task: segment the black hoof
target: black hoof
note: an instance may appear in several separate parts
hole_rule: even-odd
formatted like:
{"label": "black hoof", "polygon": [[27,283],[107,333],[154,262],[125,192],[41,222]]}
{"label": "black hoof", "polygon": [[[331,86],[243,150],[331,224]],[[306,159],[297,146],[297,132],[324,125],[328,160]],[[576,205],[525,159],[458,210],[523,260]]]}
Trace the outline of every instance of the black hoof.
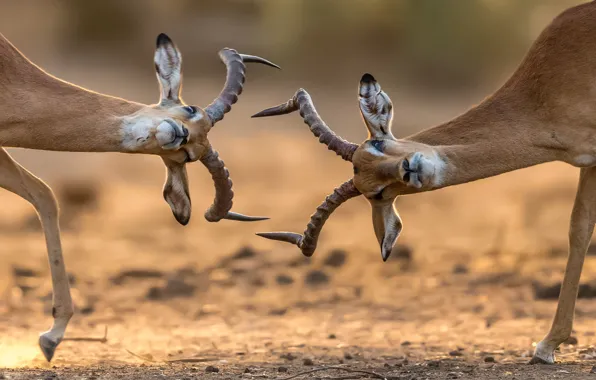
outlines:
{"label": "black hoof", "polygon": [[536,356],[533,356],[531,360],[527,363],[531,365],[538,364],[554,364]]}
{"label": "black hoof", "polygon": [[46,337],[42,335],[39,339],[39,345],[42,352],[47,361],[50,362],[52,359],[54,355],[56,349],[60,342],[61,341],[55,342]]}

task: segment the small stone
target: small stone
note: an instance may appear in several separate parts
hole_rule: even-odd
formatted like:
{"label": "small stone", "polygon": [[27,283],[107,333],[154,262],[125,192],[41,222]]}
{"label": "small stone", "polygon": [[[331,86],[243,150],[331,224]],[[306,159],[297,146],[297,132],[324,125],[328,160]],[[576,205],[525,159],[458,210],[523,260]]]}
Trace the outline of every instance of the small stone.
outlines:
{"label": "small stone", "polygon": [[487,363],[495,363],[496,361],[494,357],[490,356],[486,356],[484,359],[484,362]]}
{"label": "small stone", "polygon": [[246,369],[245,367],[244,373],[249,374],[251,373],[251,369],[247,367]]}
{"label": "small stone", "polygon": [[34,269],[17,266],[13,266],[13,276],[16,277],[39,277],[40,273]]}
{"label": "small stone", "polygon": [[328,339],[337,339],[337,336],[334,334],[329,334],[328,337]]}
{"label": "small stone", "polygon": [[388,363],[384,363],[384,367],[386,368],[390,368],[391,367]]}
{"label": "small stone", "polygon": [[269,311],[269,315],[274,316],[282,316],[286,314],[287,312],[287,308],[280,308],[278,309],[273,309]]}
{"label": "small stone", "polygon": [[325,259],[323,263],[323,265],[335,268],[338,268],[344,265],[346,261],[347,256],[347,252],[341,249],[333,249],[328,255]]}
{"label": "small stone", "polygon": [[206,367],[205,372],[212,373],[217,373],[219,372],[219,368],[210,365]]}
{"label": "small stone", "polygon": [[329,283],[330,279],[328,275],[324,272],[320,270],[310,270],[305,277],[305,284],[313,286],[317,286]]}
{"label": "small stone", "polygon": [[190,367],[190,372],[198,372],[198,368],[194,367]]}
{"label": "small stone", "polygon": [[446,374],[449,379],[456,379],[460,377],[460,375],[456,372],[450,372]]}
{"label": "small stone", "polygon": [[454,351],[450,351],[449,354],[450,356],[455,357],[463,356],[463,353],[461,351],[457,350],[452,350]]}
{"label": "small stone", "polygon": [[296,357],[296,356],[291,353],[286,353],[279,356],[281,357],[279,358],[291,361],[297,358]]}
{"label": "small stone", "polygon": [[279,285],[285,286],[286,285],[291,285],[294,281],[294,280],[291,276],[282,274],[276,277],[276,283]]}
{"label": "small stone", "polygon": [[94,306],[92,305],[88,305],[84,307],[82,307],[79,311],[79,313],[83,315],[87,315],[92,314],[95,310]]}
{"label": "small stone", "polygon": [[431,360],[426,363],[427,366],[433,368],[438,368],[440,366],[440,362],[436,360]]}
{"label": "small stone", "polygon": [[409,246],[401,244],[397,244],[393,249],[391,253],[391,258],[399,259],[409,261],[413,258],[413,249]]}
{"label": "small stone", "polygon": [[407,341],[405,341],[401,343],[401,346],[410,346],[411,344],[411,342]]}
{"label": "small stone", "polygon": [[571,345],[577,345],[578,343],[578,339],[574,336],[570,336],[564,343],[564,344]]}
{"label": "small stone", "polygon": [[353,358],[353,356],[349,353],[344,353],[344,359],[348,360],[352,360]]}
{"label": "small stone", "polygon": [[232,257],[232,259],[236,260],[247,259],[252,258],[256,256],[256,252],[253,248],[249,246],[245,246],[238,250]]}
{"label": "small stone", "polygon": [[304,360],[303,358],[303,365],[308,366],[313,366],[314,364],[313,360],[309,358],[305,358]]}
{"label": "small stone", "polygon": [[277,368],[277,371],[281,373],[284,373],[288,372],[288,368],[284,366],[281,366]]}
{"label": "small stone", "polygon": [[469,271],[468,267],[464,264],[456,264],[453,268],[452,273],[455,274],[467,274]]}

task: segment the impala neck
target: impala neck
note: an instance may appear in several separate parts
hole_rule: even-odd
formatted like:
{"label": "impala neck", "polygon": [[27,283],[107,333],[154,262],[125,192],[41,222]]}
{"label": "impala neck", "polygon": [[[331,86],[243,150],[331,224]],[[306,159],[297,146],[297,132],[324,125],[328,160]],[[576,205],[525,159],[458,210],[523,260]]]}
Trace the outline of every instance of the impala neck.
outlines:
{"label": "impala neck", "polygon": [[505,99],[501,96],[491,98],[460,116],[444,124],[416,134],[406,139],[431,146],[445,164],[438,187],[444,187],[468,182],[547,162],[564,159],[567,149],[560,141],[559,132],[540,121],[537,110],[525,107],[516,99]]}
{"label": "impala neck", "polygon": [[0,34],[0,146],[63,151],[126,151],[122,144],[122,117],[133,114],[144,107],[143,105],[89,91],[56,78],[46,73],[24,56]]}

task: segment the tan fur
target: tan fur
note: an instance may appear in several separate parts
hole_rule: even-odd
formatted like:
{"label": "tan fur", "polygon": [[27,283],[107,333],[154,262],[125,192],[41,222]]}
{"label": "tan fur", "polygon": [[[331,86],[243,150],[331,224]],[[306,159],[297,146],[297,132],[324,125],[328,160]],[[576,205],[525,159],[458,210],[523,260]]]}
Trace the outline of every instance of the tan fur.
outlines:
{"label": "tan fur", "polygon": [[[351,158],[354,168],[353,184],[371,202],[374,228],[385,260],[403,226],[392,205],[397,196],[427,191],[468,182],[551,161],[562,161],[582,168],[579,188],[571,220],[569,258],[556,313],[551,330],[537,347],[532,362],[554,363],[554,350],[571,334],[575,303],[584,258],[596,221],[596,2],[590,2],[567,10],[555,19],[540,35],[517,70],[501,88],[479,105],[453,120],[404,139],[396,139],[391,132],[392,106],[389,98],[370,74],[363,75],[359,89],[359,105],[370,137],[356,149]],[[272,239],[294,242],[299,240],[292,234],[268,233],[260,235]]]}

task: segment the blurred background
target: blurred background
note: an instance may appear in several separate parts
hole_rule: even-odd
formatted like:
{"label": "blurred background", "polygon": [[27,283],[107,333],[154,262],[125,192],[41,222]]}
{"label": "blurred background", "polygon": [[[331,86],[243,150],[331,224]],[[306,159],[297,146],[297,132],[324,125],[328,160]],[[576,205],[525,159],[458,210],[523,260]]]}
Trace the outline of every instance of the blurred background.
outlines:
{"label": "blurred background", "polygon": [[[201,216],[213,197],[213,185],[206,170],[199,164],[189,166],[194,215],[188,227],[177,225],[161,195],[165,171],[158,157],[113,154],[69,153],[11,150],[16,160],[52,185],[61,202],[64,249],[78,312],[69,331],[83,335],[106,323],[116,334],[111,343],[163,354],[179,349],[201,351],[216,341],[220,350],[237,350],[245,344],[263,344],[276,336],[275,344],[339,337],[346,345],[391,346],[392,350],[429,355],[416,342],[425,341],[447,350],[464,337],[472,344],[514,347],[521,356],[545,333],[553,312],[566,256],[567,229],[578,171],[558,162],[432,193],[398,199],[397,205],[406,227],[391,260],[383,265],[370,220],[370,208],[364,199],[354,199],[335,212],[323,231],[317,252],[311,260],[303,259],[297,248],[258,239],[254,232],[273,230],[302,231],[316,207],[332,189],[351,176],[352,168],[317,143],[297,114],[253,121],[249,115],[289,99],[300,86],[309,90],[321,115],[338,134],[357,143],[367,137],[357,107],[357,84],[363,72],[373,73],[393,100],[395,108],[394,134],[400,138],[458,115],[498,88],[517,66],[534,39],[556,15],[579,0],[287,0],[65,1],[1,0],[0,32],[30,59],[52,74],[92,90],[152,104],[160,97],[152,63],[155,37],[165,31],[183,52],[184,100],[204,107],[219,93],[226,73],[216,53],[225,46],[269,59],[284,68],[280,71],[249,65],[245,90],[232,111],[210,134],[210,140],[225,160],[235,184],[235,211],[272,217],[270,221],[246,225],[227,221],[209,225]],[[0,221],[0,365],[11,366],[39,364],[35,336],[50,325],[50,284],[44,240],[34,211],[24,200],[2,191]],[[587,259],[583,298],[596,297],[594,262]],[[579,302],[577,332],[596,316],[596,308],[584,301]],[[65,360],[84,349],[64,343],[58,362]],[[98,347],[93,355],[115,361],[112,351]],[[405,339],[414,345],[399,346]]]}

